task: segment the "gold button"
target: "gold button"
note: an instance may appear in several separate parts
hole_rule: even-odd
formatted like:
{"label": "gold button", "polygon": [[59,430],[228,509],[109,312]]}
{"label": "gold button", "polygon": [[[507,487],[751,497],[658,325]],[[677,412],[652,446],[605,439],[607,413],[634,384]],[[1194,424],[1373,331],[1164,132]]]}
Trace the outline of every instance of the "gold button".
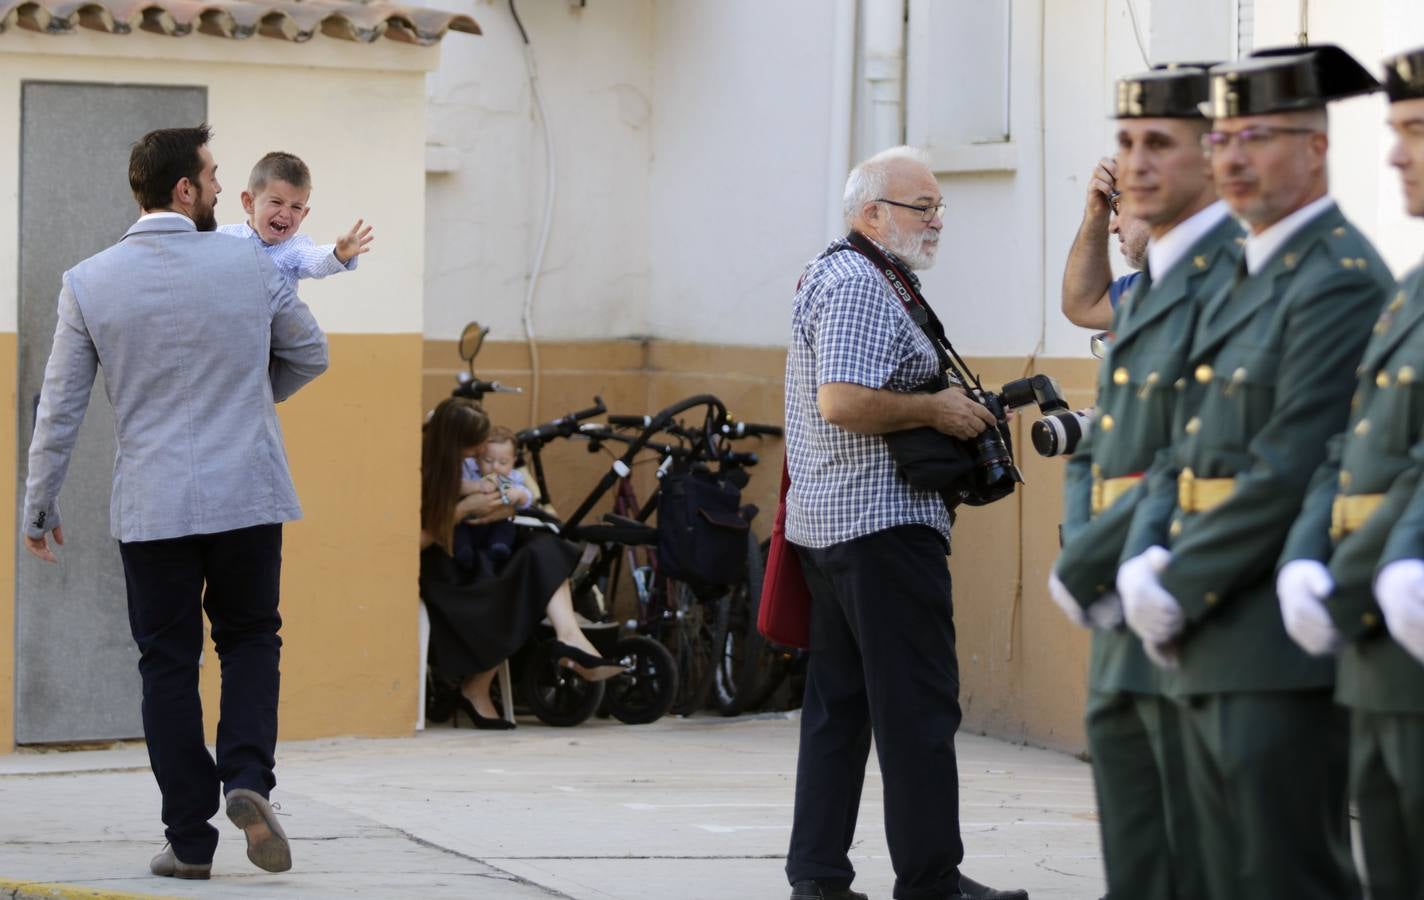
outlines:
{"label": "gold button", "polygon": [[1337,226],[1332,232],[1333,235],[1337,237],[1343,237],[1346,233],[1346,229],[1342,226]]}
{"label": "gold button", "polygon": [[1410,366],[1405,365],[1399,368],[1396,374],[1396,382],[1398,385],[1405,386],[1412,384],[1416,374],[1414,369]]}
{"label": "gold button", "polygon": [[1368,419],[1361,419],[1354,428],[1354,435],[1363,437],[1368,434],[1370,430],[1370,424]]}
{"label": "gold button", "polygon": [[1179,391],[1185,389],[1187,383],[1185,378],[1178,378],[1174,383],[1174,388]]}
{"label": "gold button", "polygon": [[1201,426],[1201,421],[1199,417],[1192,417],[1185,426],[1185,430],[1187,434],[1192,435],[1196,434],[1199,430]]}
{"label": "gold button", "polygon": [[1365,612],[1362,616],[1362,623],[1367,627],[1374,627],[1378,622],[1378,617],[1372,612]]}
{"label": "gold button", "polygon": [[1342,266],[1347,269],[1353,269],[1355,266],[1355,260],[1352,258],[1344,258],[1340,261]]}
{"label": "gold button", "polygon": [[1389,324],[1388,319],[1383,317],[1374,325],[1373,332],[1377,335],[1383,335],[1388,329]]}
{"label": "gold button", "polygon": [[1183,529],[1182,520],[1174,520],[1169,529],[1169,536],[1173,538],[1179,537]]}
{"label": "gold button", "polygon": [[1214,372],[1211,366],[1207,364],[1200,364],[1195,371],[1195,379],[1200,383],[1207,383],[1214,377]]}
{"label": "gold button", "polygon": [[1239,384],[1245,381],[1249,375],[1247,371],[1244,367],[1240,367],[1233,372],[1232,379],[1233,383]]}
{"label": "gold button", "polygon": [[1193,260],[1194,264],[1197,269],[1205,269],[1207,266],[1207,258],[1203,255],[1196,255]]}
{"label": "gold button", "polygon": [[1367,267],[1367,260],[1363,258],[1355,258],[1355,265],[1358,270],[1365,270]]}
{"label": "gold button", "polygon": [[1295,253],[1286,253],[1283,259],[1286,269],[1292,269],[1295,267],[1297,260]]}
{"label": "gold button", "polygon": [[1377,375],[1375,381],[1377,387],[1381,389],[1388,388],[1390,383],[1390,377],[1387,371],[1381,370]]}
{"label": "gold button", "polygon": [[1348,489],[1352,481],[1352,474],[1346,470],[1342,470],[1339,474],[1339,485],[1342,491]]}
{"label": "gold button", "polygon": [[1146,379],[1146,385],[1156,385],[1160,379],[1159,373],[1155,372],[1150,372]]}
{"label": "gold button", "polygon": [[1112,379],[1114,384],[1120,386],[1127,384],[1129,380],[1129,373],[1127,369],[1123,367],[1118,367],[1113,373]]}
{"label": "gold button", "polygon": [[1402,308],[1406,301],[1406,297],[1404,292],[1400,291],[1391,302],[1388,307],[1388,311],[1395,312]]}
{"label": "gold button", "polygon": [[1103,432],[1108,432],[1112,430],[1114,426],[1114,421],[1112,415],[1104,415],[1101,419],[1099,426]]}
{"label": "gold button", "polygon": [[1220,599],[1217,593],[1213,592],[1207,592],[1204,597],[1204,602],[1209,606],[1214,606]]}

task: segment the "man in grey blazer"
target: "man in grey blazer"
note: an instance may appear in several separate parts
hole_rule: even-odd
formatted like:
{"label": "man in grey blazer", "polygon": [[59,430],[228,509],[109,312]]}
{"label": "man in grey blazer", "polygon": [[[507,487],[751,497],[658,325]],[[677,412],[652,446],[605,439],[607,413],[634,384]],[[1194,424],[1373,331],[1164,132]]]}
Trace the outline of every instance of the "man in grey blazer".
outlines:
{"label": "man in grey blazer", "polygon": [[[207,821],[216,814],[222,789],[229,818],[246,833],[249,860],[271,872],[291,868],[289,844],[266,799],[272,788],[279,690],[281,523],[301,517],[274,406],[326,370],[327,341],[311,314],[255,244],[214,233],[218,182],[206,127],[152,131],[133,146],[128,177],[142,214],[120,242],[65,272],[58,301],[58,320],[31,442],[24,519],[26,549],[44,561],[58,562],[47,538],[64,543],[57,500],[98,367],[102,365],[116,423],[117,445],[111,504],[111,533],[120,542],[132,633],[140,651],[143,723],[169,844],[150,864],[155,875],[207,879],[219,835]],[[215,761],[205,748],[197,677],[206,609],[220,662],[223,685]]]}

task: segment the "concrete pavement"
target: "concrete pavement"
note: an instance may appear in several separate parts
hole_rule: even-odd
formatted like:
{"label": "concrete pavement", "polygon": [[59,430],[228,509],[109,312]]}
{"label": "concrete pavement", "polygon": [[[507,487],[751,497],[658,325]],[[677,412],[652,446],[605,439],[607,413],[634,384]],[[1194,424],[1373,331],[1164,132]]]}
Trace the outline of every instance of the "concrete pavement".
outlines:
{"label": "concrete pavement", "polygon": [[[219,815],[222,837],[210,882],[176,881],[147,875],[147,860],[163,846],[156,791],[141,744],[104,750],[0,755],[0,897],[111,897],[137,894],[203,898],[575,898],[581,900],[784,898],[789,894],[782,869],[791,816],[797,728],[794,714],[732,719],[700,716],[635,727],[596,719],[572,729],[553,729],[527,719],[516,732],[479,732],[438,726],[406,739],[341,739],[281,744],[275,800],[293,844],[294,869],[279,876],[261,872],[246,862],[241,835]],[[963,734],[958,741],[966,873],[993,886],[1027,887],[1033,900],[1095,900],[1104,892],[1090,769],[1073,757]],[[855,886],[877,900],[888,900],[894,880],[884,838],[878,774],[872,754],[853,857],[859,874]]]}

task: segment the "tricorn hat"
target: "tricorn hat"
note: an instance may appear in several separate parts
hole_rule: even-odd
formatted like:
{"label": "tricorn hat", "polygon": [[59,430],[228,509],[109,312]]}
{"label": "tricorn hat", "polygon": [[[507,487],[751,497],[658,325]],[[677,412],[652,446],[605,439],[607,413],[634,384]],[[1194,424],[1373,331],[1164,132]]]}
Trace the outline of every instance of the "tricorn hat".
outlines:
{"label": "tricorn hat", "polygon": [[1202,118],[1201,105],[1208,99],[1209,83],[1206,64],[1167,64],[1146,72],[1121,78],[1116,82],[1115,118]]}
{"label": "tricorn hat", "polygon": [[1424,99],[1424,47],[1404,52],[1384,60],[1384,87],[1390,102],[1413,99]]}
{"label": "tricorn hat", "polygon": [[1210,72],[1211,81],[1210,98],[1204,112],[1214,118],[1254,115],[1322,108],[1330,101],[1372,92],[1380,88],[1379,82],[1345,51],[1335,45],[1305,45],[1293,47],[1272,48],[1255,52],[1247,59],[1214,67]]}

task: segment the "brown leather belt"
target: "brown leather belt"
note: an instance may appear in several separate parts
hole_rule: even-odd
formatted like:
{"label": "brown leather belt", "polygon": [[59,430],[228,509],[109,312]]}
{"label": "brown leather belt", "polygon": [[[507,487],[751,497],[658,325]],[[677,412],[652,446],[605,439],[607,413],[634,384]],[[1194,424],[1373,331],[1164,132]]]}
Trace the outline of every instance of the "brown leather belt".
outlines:
{"label": "brown leather belt", "polygon": [[1095,475],[1093,479],[1091,498],[1091,513],[1094,518],[1110,507],[1124,494],[1142,479],[1142,473],[1135,473],[1129,475],[1105,479],[1099,477]]}
{"label": "brown leather belt", "polygon": [[1337,541],[1360,528],[1379,506],[1385,496],[1381,493],[1369,494],[1337,495],[1333,501],[1330,533],[1333,540]]}
{"label": "brown leather belt", "polygon": [[1185,513],[1203,513],[1217,507],[1229,497],[1235,486],[1235,478],[1196,478],[1191,469],[1183,469],[1178,478],[1178,506]]}

